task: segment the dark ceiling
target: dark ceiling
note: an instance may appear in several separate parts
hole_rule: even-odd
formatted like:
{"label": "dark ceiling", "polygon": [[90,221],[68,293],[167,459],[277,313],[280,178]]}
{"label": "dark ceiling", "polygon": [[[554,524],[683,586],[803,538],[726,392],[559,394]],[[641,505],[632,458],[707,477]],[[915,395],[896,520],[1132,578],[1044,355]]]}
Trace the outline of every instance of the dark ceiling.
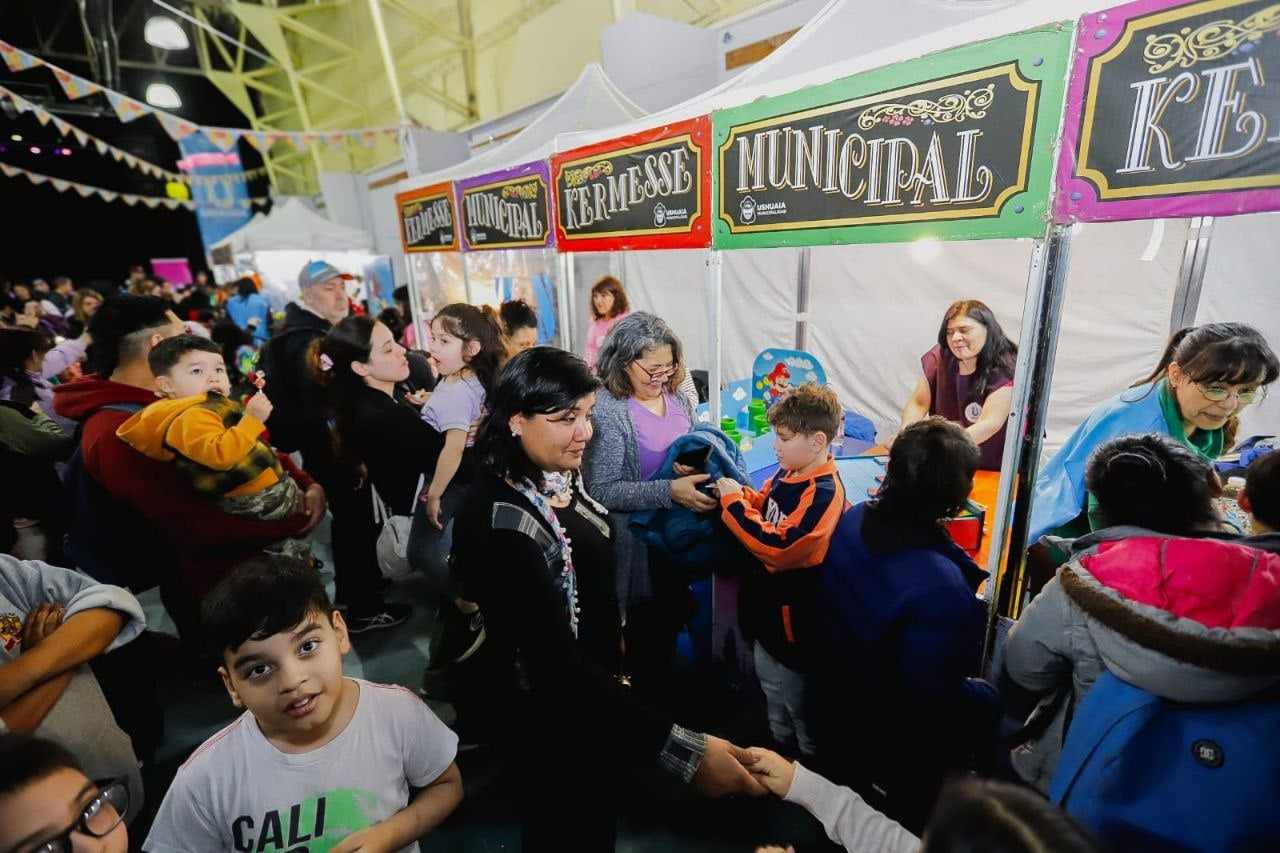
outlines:
{"label": "dark ceiling", "polygon": [[[248,127],[247,119],[199,71],[194,47],[180,52],[159,51],[144,43],[144,22],[153,15],[173,16],[149,0],[9,0],[0,3],[0,38],[69,71],[104,85],[114,77],[118,91],[142,101],[149,82],[163,81],[173,86],[182,99],[182,108],[170,111],[197,124]],[[103,202],[96,196],[86,199],[71,191],[59,194],[48,184],[33,186],[25,178],[0,178],[7,213],[0,279],[68,274],[82,282],[100,278],[119,280],[128,266],[155,257],[190,257],[194,266],[204,266],[195,213]],[[100,154],[91,144],[83,149],[73,137],[63,138],[52,124],[42,127],[31,113],[16,115],[6,100],[0,119],[0,161],[42,174],[127,193],[165,196],[165,184]],[[12,72],[0,61],[0,83],[75,126],[137,156],[174,171],[180,151],[153,116],[121,124],[102,94],[69,101],[47,68]],[[80,7],[84,6],[91,40],[101,47],[116,41],[120,66],[114,73],[109,63],[89,61]],[[242,144],[240,152],[247,170],[262,165],[257,154]],[[262,179],[250,185],[251,196],[266,196],[267,186]],[[169,5],[188,10],[190,3],[170,0]],[[194,43],[192,24],[180,22]],[[53,154],[54,149],[70,150],[70,157]]]}

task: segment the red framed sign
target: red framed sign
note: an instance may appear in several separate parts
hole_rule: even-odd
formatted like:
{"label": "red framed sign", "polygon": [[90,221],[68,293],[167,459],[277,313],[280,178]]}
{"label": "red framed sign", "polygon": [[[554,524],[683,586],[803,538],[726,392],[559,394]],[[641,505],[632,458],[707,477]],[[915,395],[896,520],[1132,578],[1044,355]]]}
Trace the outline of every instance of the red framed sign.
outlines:
{"label": "red framed sign", "polygon": [[458,224],[453,185],[450,181],[399,193],[395,197],[398,213],[403,251],[407,253],[460,250]]}
{"label": "red framed sign", "polygon": [[555,200],[555,222],[558,250],[563,252],[674,248],[704,248],[710,245],[710,118],[704,116],[555,155],[552,159],[552,178]]}

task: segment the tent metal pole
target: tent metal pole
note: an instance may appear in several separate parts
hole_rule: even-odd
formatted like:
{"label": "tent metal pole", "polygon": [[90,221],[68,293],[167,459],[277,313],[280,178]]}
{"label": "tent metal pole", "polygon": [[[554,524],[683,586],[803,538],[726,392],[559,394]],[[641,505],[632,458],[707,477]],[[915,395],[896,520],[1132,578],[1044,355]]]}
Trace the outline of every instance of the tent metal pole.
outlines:
{"label": "tent metal pole", "polygon": [[476,305],[472,290],[468,267],[468,253],[459,253],[462,269],[464,281],[464,291],[466,295],[466,299],[469,304]]}
{"label": "tent metal pole", "polygon": [[573,352],[572,335],[570,270],[572,266],[572,254],[568,253],[558,254],[559,266],[559,274],[557,278],[557,296],[558,320],[560,327],[560,346],[567,351]]}
{"label": "tent metal pole", "polygon": [[802,351],[807,350],[807,334],[811,286],[810,281],[811,259],[811,248],[806,246],[800,249],[797,274],[796,317],[795,324],[795,349]]}
{"label": "tent metal pole", "polygon": [[709,408],[713,425],[718,427],[721,416],[722,361],[723,309],[723,258],[720,251],[712,249],[708,251],[706,263],[706,283],[711,299],[712,360],[708,385]]}
{"label": "tent metal pole", "polygon": [[413,256],[405,253],[404,260],[407,277],[407,287],[409,298],[411,315],[410,319],[415,331],[415,343],[418,349],[425,349],[425,344],[427,340],[426,330],[423,324],[424,312],[420,302],[420,296],[418,288],[418,283],[414,275],[413,264]]}
{"label": "tent metal pole", "polygon": [[[985,594],[988,601],[987,626],[979,672],[983,671],[994,647],[996,621],[1004,602],[1017,595],[1022,581],[1022,554],[1025,549],[1034,485],[1042,449],[1050,389],[1057,349],[1070,248],[1070,226],[1051,225],[1044,239],[1036,241],[1028,273],[1028,288],[1024,307],[1010,414],[988,562],[989,580]],[[1004,573],[999,570],[1006,551],[1009,555]]]}
{"label": "tent metal pole", "polygon": [[1173,300],[1169,328],[1171,334],[1181,329],[1194,324],[1201,296],[1213,230],[1214,217],[1192,217],[1179,273],[1178,283]]}

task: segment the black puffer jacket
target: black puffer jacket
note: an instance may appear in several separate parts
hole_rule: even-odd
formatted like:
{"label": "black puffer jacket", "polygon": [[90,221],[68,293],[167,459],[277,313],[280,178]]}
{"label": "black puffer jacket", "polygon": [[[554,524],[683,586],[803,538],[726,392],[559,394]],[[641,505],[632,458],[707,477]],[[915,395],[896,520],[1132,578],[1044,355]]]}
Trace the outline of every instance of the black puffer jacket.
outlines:
{"label": "black puffer jacket", "polygon": [[266,392],[275,407],[267,423],[273,445],[287,453],[328,442],[328,414],[324,390],[315,377],[307,355],[312,343],[326,335],[332,327],[328,321],[295,303],[287,305],[285,323],[281,331],[264,346],[259,364],[267,379]]}

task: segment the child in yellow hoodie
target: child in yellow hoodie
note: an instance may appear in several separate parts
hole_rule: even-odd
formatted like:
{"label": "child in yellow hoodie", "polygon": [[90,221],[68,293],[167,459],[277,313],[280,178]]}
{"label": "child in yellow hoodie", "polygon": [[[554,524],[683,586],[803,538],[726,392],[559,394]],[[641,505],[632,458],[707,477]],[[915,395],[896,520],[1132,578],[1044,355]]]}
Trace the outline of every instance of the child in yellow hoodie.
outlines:
{"label": "child in yellow hoodie", "polygon": [[161,342],[149,352],[149,363],[160,399],[126,420],[117,431],[118,437],[144,455],[162,461],[173,461],[189,478],[196,491],[216,500],[224,512],[278,522],[295,514],[305,512],[302,491],[284,471],[275,452],[262,438],[273,405],[263,392],[255,393],[244,406],[229,398],[230,382],[220,348],[208,339],[193,335],[180,335]]}

